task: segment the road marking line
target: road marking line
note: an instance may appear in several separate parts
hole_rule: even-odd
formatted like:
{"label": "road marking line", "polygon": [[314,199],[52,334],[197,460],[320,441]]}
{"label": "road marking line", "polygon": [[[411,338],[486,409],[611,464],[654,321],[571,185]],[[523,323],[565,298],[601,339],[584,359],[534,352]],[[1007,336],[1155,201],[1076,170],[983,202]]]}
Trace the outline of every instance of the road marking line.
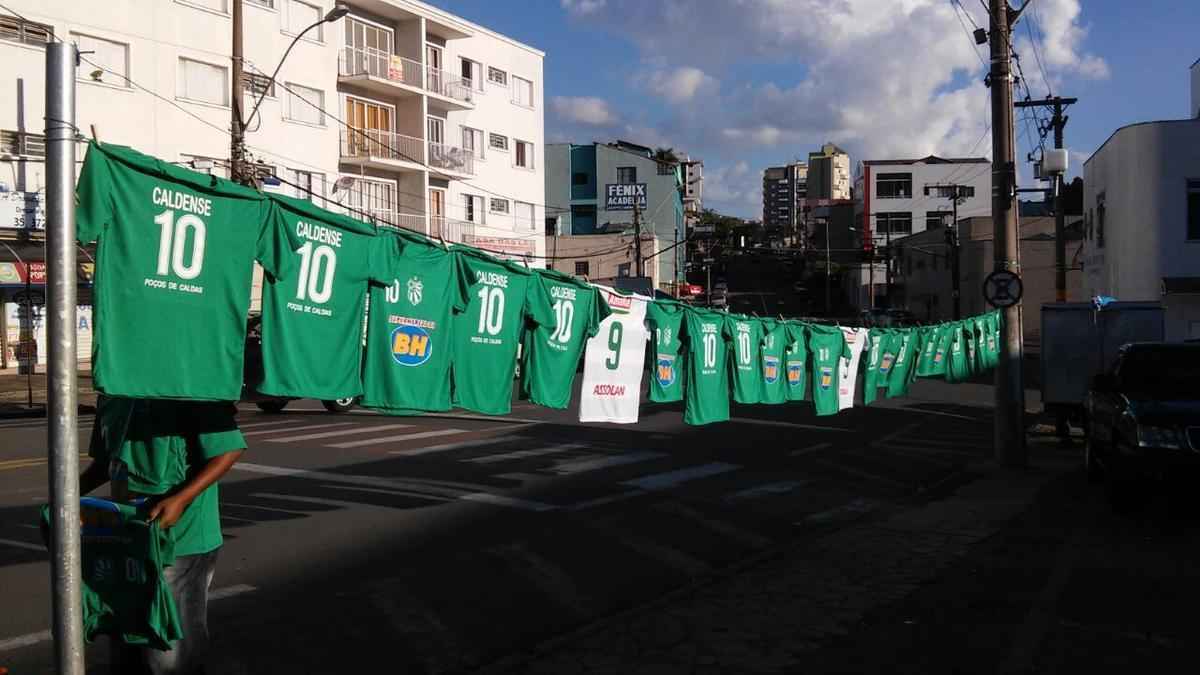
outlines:
{"label": "road marking line", "polygon": [[355,423],[349,422],[343,422],[341,423],[320,424],[312,425],[303,425],[285,430],[275,429],[268,429],[248,432],[244,432],[242,436],[252,436],[285,432],[312,430],[313,429],[327,429],[331,427],[351,425]]}
{"label": "road marking line", "polygon": [[47,553],[47,550],[45,546],[32,544],[20,541],[7,539],[0,539],[0,544],[2,544],[17,548],[43,553]]}
{"label": "road marking line", "polygon": [[807,515],[803,520],[796,523],[798,525],[809,523],[830,521],[845,514],[852,515],[859,515],[871,512],[876,508],[875,502],[864,498],[857,498],[847,503],[824,511]]}
{"label": "road marking line", "polygon": [[301,511],[288,510],[272,507],[258,505],[230,502],[222,500],[220,506],[228,506],[236,508],[240,508],[255,509],[265,511],[297,516],[307,516],[311,514]]}
{"label": "road marking line", "polygon": [[494,463],[524,458],[535,457],[564,452],[581,448],[588,447],[586,443],[570,443],[526,450],[517,451],[462,460],[466,462],[484,464]]}
{"label": "road marking line", "polygon": [[[52,640],[52,634],[50,630],[45,630],[34,633],[0,640],[0,653],[34,645]],[[210,601],[222,600],[242,594],[258,590],[253,585],[239,584],[215,590],[208,595]]]}
{"label": "road marking line", "polygon": [[220,514],[220,518],[230,520],[237,521],[254,524],[258,522],[254,520],[232,516],[227,514]]}
{"label": "road marking line", "polygon": [[436,430],[366,439],[362,440],[342,443],[330,444],[330,447],[341,448],[351,448],[377,444],[436,437],[469,433],[467,429],[448,429]]}
{"label": "road marking line", "polygon": [[560,462],[546,471],[559,475],[574,475],[596,470],[635,463],[665,457],[664,453],[649,451],[643,451],[604,457],[594,459],[574,460]]}
{"label": "road marking line", "polygon": [[649,491],[663,490],[673,488],[683,483],[696,479],[720,474],[740,469],[739,465],[717,462],[671,471],[620,482],[620,484]]}
{"label": "road marking line", "polygon": [[252,493],[250,496],[257,498],[263,498],[314,504],[342,508],[350,508],[373,505],[365,503],[296,495],[289,494],[265,493]]}
{"label": "road marking line", "polygon": [[789,456],[799,456],[823,450],[833,446],[833,444],[828,442],[820,443],[804,448],[793,451],[789,453]]}
{"label": "road marking line", "polygon": [[648,494],[651,494],[645,490],[635,489],[629,491],[597,498],[577,503],[567,508],[572,511],[577,511],[627,500],[636,497]]}
{"label": "road marking line", "polygon": [[772,540],[768,537],[744,529],[726,521],[710,517],[696,510],[674,501],[655,504],[654,509],[687,519],[713,532],[752,547],[764,548],[771,544]]}
{"label": "road marking line", "polygon": [[341,430],[281,437],[268,439],[266,442],[275,443],[286,443],[335,437],[347,435],[365,434],[396,429],[409,428],[413,425],[405,424],[387,424],[347,430],[343,429]]}
{"label": "road marking line", "polygon": [[524,440],[524,437],[516,435],[503,435],[488,438],[429,446],[421,448],[391,451],[387,454],[406,456],[415,456],[439,452],[470,448],[504,442]]}
{"label": "road marking line", "polygon": [[728,421],[738,423],[774,426],[797,429],[809,429],[813,430],[846,433],[852,431],[849,429],[807,424],[768,420],[760,420],[748,418],[732,418]]}
{"label": "road marking line", "polygon": [[289,424],[293,424],[296,420],[279,420],[281,421],[261,422],[246,424],[239,424],[239,428],[244,429],[261,427],[282,425]]}
{"label": "road marking line", "polygon": [[869,445],[885,444],[909,433],[921,426],[920,423],[911,423],[891,433],[877,439],[870,441]]}
{"label": "road marking line", "polygon": [[947,417],[975,422],[983,422],[984,420],[967,416],[943,412],[920,409],[909,406],[902,406],[901,409],[911,412]]}
{"label": "road marking line", "polygon": [[481,492],[462,495],[461,500],[534,511],[541,512],[557,510],[558,506],[541,502],[503,496],[490,493]]}
{"label": "road marking line", "polygon": [[723,498],[724,501],[736,501],[744,499],[752,499],[767,495],[774,495],[785,494],[805,485],[811,482],[806,480],[801,480],[797,481],[785,481],[769,483],[746,489],[730,494]]}
{"label": "road marking line", "polygon": [[453,498],[404,490],[365,487],[348,485],[338,485],[326,484],[321,486],[322,488],[329,489],[384,494],[398,496],[412,497],[434,501],[439,501],[444,502],[453,501]]}

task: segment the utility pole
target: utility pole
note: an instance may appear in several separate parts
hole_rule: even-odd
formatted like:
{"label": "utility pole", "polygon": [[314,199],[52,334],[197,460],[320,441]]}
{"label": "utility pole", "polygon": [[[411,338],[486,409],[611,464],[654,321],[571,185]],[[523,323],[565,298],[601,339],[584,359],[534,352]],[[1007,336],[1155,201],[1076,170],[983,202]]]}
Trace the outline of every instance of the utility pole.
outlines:
{"label": "utility pole", "polygon": [[[989,78],[991,91],[993,143],[992,204],[995,271],[1007,270],[1020,276],[1019,245],[1017,222],[1013,89],[1011,66],[1011,29],[1020,14],[1020,9],[1010,13],[1007,0],[989,0],[991,64]],[[1006,467],[1023,468],[1027,463],[1024,421],[1023,354],[1021,304],[1002,309],[1002,321],[999,362],[996,369],[994,447],[997,461]]]}
{"label": "utility pole", "polygon": [[642,251],[641,244],[641,233],[640,210],[636,200],[633,207],[633,221],[635,237],[635,264],[636,274],[639,278],[644,276]]}
{"label": "utility pole", "polygon": [[931,185],[927,184],[924,189],[925,195],[929,197],[931,188],[937,191],[938,196],[945,197],[947,188],[952,202],[952,222],[945,232],[946,243],[949,251],[948,259],[952,285],[953,319],[957,320],[961,319],[961,282],[959,253],[960,237],[958,210],[959,202],[967,196],[966,189],[974,187],[968,185],[936,183]]}
{"label": "utility pole", "polygon": [[230,101],[231,117],[230,175],[233,181],[245,184],[250,180],[245,165],[245,121],[242,114],[243,70],[243,0],[232,0],[231,17],[232,30],[231,67],[231,97]]}
{"label": "utility pole", "polygon": [[[1063,196],[1064,178],[1063,174],[1056,174],[1054,178],[1053,192],[1055,215],[1055,285],[1057,302],[1067,302],[1066,283],[1065,201]],[[1065,106],[1076,103],[1079,99],[1056,96],[1048,99],[1023,101],[1014,104],[1016,108],[1039,107],[1048,107],[1052,109],[1051,126],[1054,132],[1054,147],[1062,150],[1064,146],[1064,129],[1069,117],[1063,114]]]}

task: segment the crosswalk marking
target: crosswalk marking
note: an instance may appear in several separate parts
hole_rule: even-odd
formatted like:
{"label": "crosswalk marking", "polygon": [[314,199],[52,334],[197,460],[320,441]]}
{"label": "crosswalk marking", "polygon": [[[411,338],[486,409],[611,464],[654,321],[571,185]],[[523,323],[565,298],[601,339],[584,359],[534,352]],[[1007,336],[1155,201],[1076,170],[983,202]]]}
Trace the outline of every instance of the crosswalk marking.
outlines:
{"label": "crosswalk marking", "polygon": [[588,446],[584,443],[570,443],[564,444],[511,452],[468,459],[462,461],[473,463],[487,464],[532,457],[536,457],[559,453],[581,448]]}
{"label": "crosswalk marking", "polygon": [[832,447],[833,444],[828,442],[824,442],[790,452],[788,456],[799,456],[812,453]]}
{"label": "crosswalk marking", "polygon": [[571,510],[577,511],[618,502],[644,495],[649,494],[646,490],[636,489],[625,492],[609,495],[577,503],[568,508]]}
{"label": "crosswalk marking", "polygon": [[749,488],[732,493],[725,497],[723,501],[736,501],[746,499],[753,499],[761,496],[785,494],[805,485],[810,481],[799,480],[797,481],[784,481],[769,483]]}
{"label": "crosswalk marking", "polygon": [[[340,423],[330,423],[324,424],[304,425],[287,429],[286,432],[303,431],[317,429],[326,429],[338,426],[345,426],[355,424],[352,422],[342,422]],[[253,436],[267,434],[279,433],[283,430],[275,429],[261,429],[255,431],[247,432],[243,432],[242,436]]]}
{"label": "crosswalk marking", "polygon": [[276,443],[286,443],[335,437],[380,432],[394,429],[409,428],[413,425],[405,424],[388,424],[382,425],[365,427],[354,429],[344,429],[333,431],[322,432],[289,436],[267,439],[267,442]]}
{"label": "crosswalk marking", "polygon": [[270,426],[276,426],[290,424],[292,424],[297,420],[293,419],[283,420],[265,422],[259,422],[247,424],[239,424],[239,428],[243,429],[256,428]]}
{"label": "crosswalk marking", "polygon": [[466,433],[468,430],[458,429],[442,429],[415,433],[395,435],[334,444],[330,447],[341,448],[349,448],[365,446],[369,445],[436,437]]}
{"label": "crosswalk marking", "polygon": [[642,451],[591,459],[563,461],[548,469],[549,472],[559,475],[574,475],[595,470],[636,463],[664,457],[664,453],[649,451]]}
{"label": "crosswalk marking", "polygon": [[404,490],[366,487],[349,485],[343,485],[325,484],[320,487],[328,489],[390,495],[392,496],[413,497],[427,500],[444,502],[453,501],[453,498]]}
{"label": "crosswalk marking", "polygon": [[46,546],[32,544],[25,542],[7,539],[0,539],[0,544],[26,550],[35,551],[41,553],[46,553],[47,551]]}
{"label": "crosswalk marking", "polygon": [[622,485],[638,488],[649,491],[669,489],[677,486],[682,483],[698,478],[706,477],[736,470],[742,467],[738,465],[719,462],[715,462],[673,471],[651,475],[621,482]]}
{"label": "crosswalk marking", "polygon": [[509,507],[541,512],[556,510],[557,506],[540,502],[515,498],[482,492],[460,496],[462,500]]}
{"label": "crosswalk marking", "polygon": [[831,432],[844,433],[851,431],[850,429],[835,427],[781,421],[767,420],[762,420],[747,418],[735,418],[730,418],[729,422],[757,425],[772,426],[799,429],[806,429]]}
{"label": "crosswalk marking", "polygon": [[257,498],[263,498],[314,504],[324,506],[330,506],[342,508],[354,508],[362,506],[368,506],[370,505],[362,502],[355,502],[297,495],[289,494],[265,493],[252,493],[250,496]]}
{"label": "crosswalk marking", "polygon": [[523,437],[516,435],[503,435],[488,438],[429,446],[425,447],[391,451],[388,454],[404,456],[414,456],[483,446],[513,441],[523,440]]}
{"label": "crosswalk marking", "polygon": [[306,516],[310,514],[300,511],[289,510],[259,505],[230,502],[222,500],[221,505],[237,508],[253,509],[268,512],[284,514],[296,516]]}

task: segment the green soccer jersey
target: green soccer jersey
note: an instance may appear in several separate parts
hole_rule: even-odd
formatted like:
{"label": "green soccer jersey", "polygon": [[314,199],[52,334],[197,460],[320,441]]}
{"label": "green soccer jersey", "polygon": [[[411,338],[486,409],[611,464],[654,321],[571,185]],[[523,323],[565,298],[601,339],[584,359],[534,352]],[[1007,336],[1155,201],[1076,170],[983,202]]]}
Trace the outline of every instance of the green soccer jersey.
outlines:
{"label": "green soccer jersey", "polygon": [[948,354],[947,359],[946,380],[950,382],[961,382],[967,380],[970,374],[967,358],[967,339],[961,322],[956,322],[950,325],[946,340],[948,344],[947,350]]}
{"label": "green soccer jersey", "polygon": [[454,318],[452,383],[452,396],[454,405],[485,414],[503,415],[510,413],[517,349],[528,324],[542,325],[552,331],[556,328],[556,316],[541,276],[526,268],[500,261],[469,247],[453,247],[461,252],[475,286],[466,310]]}
{"label": "green soccer jersey", "polygon": [[[82,601],[84,636],[90,643],[99,635],[109,635],[127,644],[162,650],[171,649],[171,643],[184,637],[174,598],[162,575],[162,570],[174,562],[175,553],[171,534],[148,521],[138,507],[85,496],[80,502],[82,561]],[[50,507],[43,507],[41,515],[43,533],[51,532]]]}
{"label": "green soccer jersey", "polygon": [[368,281],[391,282],[383,263],[389,238],[376,237],[376,226],[316,207],[310,201],[277,195],[269,195],[277,204],[288,229],[305,243],[295,252],[290,272],[283,277],[264,281],[262,331],[264,379],[257,389],[267,395],[331,400],[360,396],[363,392],[361,373],[362,341],[353,337],[362,332]]}
{"label": "green soccer jersey", "polygon": [[[886,385],[887,375],[890,370],[894,354],[886,350],[892,349],[891,344],[894,333],[889,329],[871,328],[868,335],[868,355],[865,366],[863,398],[864,405],[868,405],[876,399],[879,387]],[[885,351],[887,356],[885,369]]]}
{"label": "green soccer jersey", "polygon": [[724,329],[732,347],[730,354],[734,401],[741,404],[757,404],[761,402],[763,391],[763,382],[761,366],[761,353],[763,329],[760,320],[739,316],[729,316]]}
{"label": "green soccer jersey", "polygon": [[790,346],[790,327],[786,321],[762,320],[763,331],[761,352],[762,358],[762,395],[761,402],[765,404],[781,404],[788,401],[788,381],[785,371],[785,365],[788,347]]}
{"label": "green soccer jersey", "polygon": [[684,338],[687,346],[688,384],[685,390],[685,423],[695,425],[727,421],[730,416],[730,380],[725,327],[728,318],[728,314],[702,309],[687,309],[684,323]]}
{"label": "green soccer jersey", "polygon": [[986,364],[988,368],[995,368],[998,364],[1000,356],[999,351],[999,338],[1000,316],[999,311],[994,311],[984,315],[983,320],[983,326],[984,346],[982,351],[986,358]]}
{"label": "green soccer jersey", "polygon": [[817,416],[824,416],[837,414],[839,410],[839,375],[840,363],[843,358],[850,358],[851,352],[841,328],[819,325],[809,325],[808,330],[808,345],[812,358],[813,386],[813,400]]}
{"label": "green soccer jersey", "polygon": [[978,360],[979,356],[977,347],[978,341],[976,330],[976,325],[974,319],[968,319],[962,322],[962,329],[965,339],[966,361],[966,370],[968,376],[973,375],[980,370]]}
{"label": "green soccer jersey", "polygon": [[536,325],[526,331],[522,347],[521,390],[522,396],[541,406],[562,409],[567,408],[570,401],[574,378],[586,341],[595,335],[601,322],[610,314],[610,309],[597,289],[573,277],[551,270],[537,270],[551,301],[555,317],[554,326]]}
{"label": "green soccer jersey", "polygon": [[454,316],[465,310],[470,298],[472,278],[461,254],[402,234],[384,233],[378,237],[383,243],[383,269],[385,284],[371,286],[368,319],[366,357],[363,365],[364,405],[400,414],[411,414],[417,411],[448,411],[451,407],[450,373],[453,351]]}
{"label": "green soccer jersey", "polygon": [[896,345],[894,363],[887,381],[887,397],[892,398],[907,395],[911,383],[915,374],[915,363],[921,348],[921,335],[924,329],[902,329],[897,332],[898,341]]}
{"label": "green soccer jersey", "polygon": [[940,324],[934,327],[924,353],[921,365],[924,369],[918,374],[923,377],[930,377],[945,376],[947,371],[951,332],[951,324]]}
{"label": "green soccer jersey", "polygon": [[285,225],[275,204],[254,190],[223,179],[177,167],[121,146],[91,143],[77,187],[78,240],[82,243],[97,242],[94,293],[96,331],[92,359],[95,388],[105,394],[136,397],[211,400],[238,400],[243,385],[243,355],[254,259],[259,261],[267,274],[277,279],[288,276],[293,251],[303,243]]}
{"label": "green soccer jersey", "polygon": [[787,322],[787,338],[788,342],[785,353],[786,389],[787,401],[805,401],[808,378],[807,372],[808,356],[808,330],[807,325],[799,322]]}
{"label": "green soccer jersey", "polygon": [[650,379],[649,397],[652,402],[665,403],[682,401],[684,397],[686,365],[686,357],[683,347],[682,333],[684,326],[686,307],[678,302],[658,300],[647,304],[647,318],[652,330],[650,337],[652,344],[652,371],[653,375]]}

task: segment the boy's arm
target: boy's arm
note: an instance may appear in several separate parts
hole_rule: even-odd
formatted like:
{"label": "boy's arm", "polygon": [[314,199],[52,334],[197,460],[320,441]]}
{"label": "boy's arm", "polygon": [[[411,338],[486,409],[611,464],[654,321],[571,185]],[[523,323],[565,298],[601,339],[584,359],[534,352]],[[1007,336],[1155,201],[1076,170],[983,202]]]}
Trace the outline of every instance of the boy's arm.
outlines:
{"label": "boy's arm", "polygon": [[178,521],[190,503],[206,489],[221,479],[241,457],[244,449],[222,453],[210,459],[203,465],[200,471],[196,473],[175,492],[154,504],[149,513],[148,521],[157,521],[161,529],[168,529]]}

